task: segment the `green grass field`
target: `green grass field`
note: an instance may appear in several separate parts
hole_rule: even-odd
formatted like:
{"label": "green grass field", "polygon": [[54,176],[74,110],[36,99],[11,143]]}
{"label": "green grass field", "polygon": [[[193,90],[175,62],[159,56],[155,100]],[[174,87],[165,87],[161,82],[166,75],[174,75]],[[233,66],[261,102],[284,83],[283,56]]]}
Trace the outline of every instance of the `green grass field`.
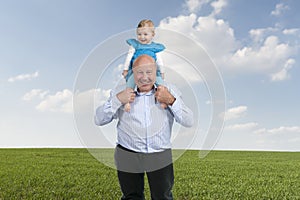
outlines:
{"label": "green grass field", "polygon": [[[300,199],[300,153],[284,152],[254,152],[232,151],[213,151],[208,156],[203,159],[198,158],[199,151],[187,151],[174,163],[175,175],[175,184],[173,189],[174,199],[186,199],[272,199]],[[0,149],[0,199],[108,199],[119,199],[121,195],[117,180],[116,171],[104,165],[98,161],[85,149]],[[147,199],[149,199],[149,189],[146,183],[145,187]]]}

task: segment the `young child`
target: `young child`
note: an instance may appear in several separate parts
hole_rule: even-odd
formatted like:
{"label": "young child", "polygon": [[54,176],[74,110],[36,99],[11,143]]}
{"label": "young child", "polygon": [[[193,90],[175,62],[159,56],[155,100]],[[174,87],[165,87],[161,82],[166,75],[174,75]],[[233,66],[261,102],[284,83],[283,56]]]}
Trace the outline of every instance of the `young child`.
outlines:
{"label": "young child", "polygon": [[[152,41],[155,34],[155,30],[154,23],[150,20],[145,19],[139,22],[136,32],[137,36],[137,40],[135,39],[128,39],[127,42],[130,46],[124,65],[124,69],[122,74],[126,80],[126,86],[134,89],[135,85],[133,76],[132,65],[135,59],[142,54],[146,54],[153,57],[157,65],[156,80],[155,85],[162,85],[164,77],[164,71],[162,58],[160,53],[165,49],[164,45]],[[124,108],[128,113],[130,110],[130,103],[126,103]],[[168,106],[162,103],[161,106],[162,108],[166,108]]]}

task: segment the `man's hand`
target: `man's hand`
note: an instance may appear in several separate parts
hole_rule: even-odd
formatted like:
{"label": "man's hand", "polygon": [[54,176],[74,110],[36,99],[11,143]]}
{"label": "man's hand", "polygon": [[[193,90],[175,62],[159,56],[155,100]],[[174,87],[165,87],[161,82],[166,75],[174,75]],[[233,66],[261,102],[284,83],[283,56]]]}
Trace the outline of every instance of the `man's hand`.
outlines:
{"label": "man's hand", "polygon": [[155,92],[155,96],[158,102],[163,103],[167,105],[172,105],[175,101],[176,100],[174,96],[170,93],[166,87],[160,85],[160,86],[157,87],[157,91]]}
{"label": "man's hand", "polygon": [[136,95],[135,94],[133,89],[131,88],[127,88],[121,92],[117,94],[117,98],[119,99],[122,104],[130,103],[134,101]]}

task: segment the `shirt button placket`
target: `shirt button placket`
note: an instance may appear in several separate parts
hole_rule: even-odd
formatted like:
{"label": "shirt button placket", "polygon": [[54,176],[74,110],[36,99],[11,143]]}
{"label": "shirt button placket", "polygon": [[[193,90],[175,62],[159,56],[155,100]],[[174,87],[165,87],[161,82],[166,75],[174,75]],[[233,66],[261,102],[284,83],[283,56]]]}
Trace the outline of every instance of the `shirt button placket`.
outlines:
{"label": "shirt button placket", "polygon": [[149,128],[150,124],[148,123],[150,123],[149,118],[150,117],[149,112],[149,96],[145,95],[144,97],[145,103],[145,118],[146,128],[145,126],[146,134],[145,132],[146,136],[145,138],[146,140],[146,150],[148,153],[149,149],[149,143],[148,139],[149,133]]}

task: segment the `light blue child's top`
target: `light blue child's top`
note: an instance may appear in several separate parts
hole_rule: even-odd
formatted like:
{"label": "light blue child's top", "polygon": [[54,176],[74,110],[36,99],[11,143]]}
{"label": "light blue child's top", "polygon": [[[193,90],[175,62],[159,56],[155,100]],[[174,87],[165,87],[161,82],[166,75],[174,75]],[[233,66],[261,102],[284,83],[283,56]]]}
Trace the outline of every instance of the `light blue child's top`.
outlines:
{"label": "light blue child's top", "polygon": [[[130,64],[128,69],[128,73],[126,77],[126,81],[128,81],[128,79],[133,73],[132,69],[132,65],[135,59],[141,55],[143,55],[145,54],[150,56],[154,58],[155,62],[156,60],[156,53],[163,51],[165,48],[165,46],[159,43],[152,42],[149,44],[142,44],[138,41],[135,39],[129,39],[125,41],[131,46],[134,47],[135,51],[131,59]],[[161,77],[161,74],[158,66],[156,74],[157,77]]]}

